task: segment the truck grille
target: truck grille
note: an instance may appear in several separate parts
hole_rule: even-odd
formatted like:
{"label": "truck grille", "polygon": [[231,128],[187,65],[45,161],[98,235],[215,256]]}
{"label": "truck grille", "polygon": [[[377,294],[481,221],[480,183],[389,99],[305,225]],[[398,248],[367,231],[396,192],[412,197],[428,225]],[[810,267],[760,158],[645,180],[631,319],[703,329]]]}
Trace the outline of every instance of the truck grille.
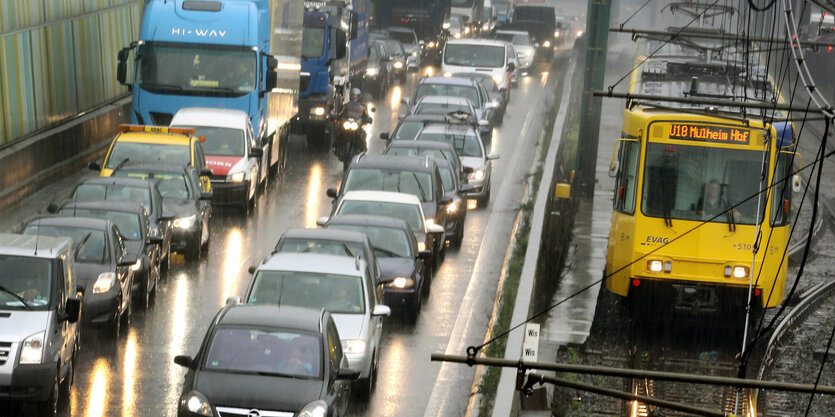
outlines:
{"label": "truck grille", "polygon": [[303,71],[300,75],[300,92],[304,92],[308,90],[307,89],[309,85],[311,76],[310,73],[304,72]]}
{"label": "truck grille", "polygon": [[262,417],[293,417],[295,413],[291,412],[268,411],[266,410],[250,409],[227,407],[217,407],[218,414],[222,417],[248,417],[254,415]]}
{"label": "truck grille", "polygon": [[0,342],[0,366],[5,365],[10,356],[11,349],[12,343],[8,342]]}

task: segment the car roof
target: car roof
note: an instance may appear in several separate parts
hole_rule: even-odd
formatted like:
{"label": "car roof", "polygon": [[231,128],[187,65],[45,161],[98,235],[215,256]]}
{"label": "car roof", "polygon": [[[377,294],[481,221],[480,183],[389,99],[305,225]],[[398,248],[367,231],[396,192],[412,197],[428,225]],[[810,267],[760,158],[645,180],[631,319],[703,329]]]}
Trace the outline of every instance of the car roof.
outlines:
{"label": "car roof", "polygon": [[469,134],[476,137],[476,132],[472,127],[468,125],[458,124],[439,124],[437,125],[430,125],[426,126],[420,131],[416,137],[416,139],[419,139],[421,133],[434,133],[465,134]]}
{"label": "car roof", "polygon": [[446,45],[479,45],[494,46],[505,47],[506,43],[502,41],[483,39],[457,39],[453,40],[447,41]]}
{"label": "car roof", "polygon": [[406,231],[410,231],[407,223],[403,219],[383,216],[367,215],[357,215],[349,214],[347,215],[337,215],[329,218],[325,226],[340,225],[375,226],[374,227],[402,229]]}
{"label": "car roof", "polygon": [[68,226],[76,228],[82,228],[99,229],[104,230],[112,226],[112,221],[104,219],[87,217],[78,217],[62,215],[56,216],[45,216],[32,219],[27,222],[27,226],[31,225],[56,226]]}
{"label": "car roof", "polygon": [[467,78],[455,77],[432,76],[423,78],[418,84],[418,86],[425,84],[457,85],[466,86],[474,86],[473,80]]}
{"label": "car roof", "polygon": [[314,332],[318,333],[322,331],[321,325],[324,312],[320,310],[284,305],[252,304],[237,304],[229,307],[218,320],[218,325],[265,327],[276,327]]}
{"label": "car roof", "polygon": [[409,171],[430,172],[433,167],[433,163],[428,157],[420,156],[388,155],[362,155],[357,157],[351,165],[350,169],[356,168],[361,169],[377,168],[380,169],[394,169],[402,171]]}
{"label": "car roof", "polygon": [[410,33],[414,34],[416,32],[411,28],[400,26],[390,26],[388,29],[389,32],[399,32]]}
{"label": "car roof", "polygon": [[171,126],[193,126],[234,128],[239,129],[248,125],[249,121],[249,117],[247,113],[241,110],[201,107],[181,108],[174,116],[171,122]]}
{"label": "car roof", "polygon": [[385,202],[409,204],[420,206],[421,204],[420,200],[415,195],[411,194],[383,191],[355,190],[346,192],[342,197],[342,200],[373,201],[376,202]]}
{"label": "car roof", "polygon": [[286,230],[282,236],[283,239],[302,239],[325,240],[331,240],[348,242],[363,243],[367,237],[363,233],[350,231],[336,230],[328,230],[320,228],[291,228]]}
{"label": "car roof", "polygon": [[446,104],[461,105],[465,105],[469,106],[470,104],[469,100],[463,97],[451,96],[441,96],[429,95],[421,98],[417,103],[435,103]]}
{"label": "car roof", "polygon": [[126,177],[90,177],[82,180],[78,185],[86,184],[105,185],[117,185],[139,187],[150,187],[154,184],[146,179]]}
{"label": "car roof", "polygon": [[442,114],[434,113],[422,113],[420,114],[408,114],[402,119],[400,123],[409,122],[445,122],[446,116]]}
{"label": "car roof", "polygon": [[140,214],[144,213],[144,207],[139,203],[128,201],[106,200],[68,200],[61,205],[60,209],[70,208],[81,209],[87,209],[107,211],[111,211],[126,212]]}
{"label": "car roof", "polygon": [[70,238],[64,237],[56,237],[0,233],[0,254],[44,258],[51,259],[62,253],[63,251],[68,250],[72,243]]}
{"label": "car roof", "polygon": [[365,262],[351,257],[314,253],[290,253],[278,252],[266,259],[263,263],[258,266],[259,270],[293,271],[298,272],[323,273],[356,276],[362,276],[362,268],[365,268]]}
{"label": "car roof", "polygon": [[432,149],[449,150],[455,152],[457,152],[454,147],[454,146],[446,142],[442,142],[422,140],[396,140],[392,141],[389,147],[402,148],[419,148]]}

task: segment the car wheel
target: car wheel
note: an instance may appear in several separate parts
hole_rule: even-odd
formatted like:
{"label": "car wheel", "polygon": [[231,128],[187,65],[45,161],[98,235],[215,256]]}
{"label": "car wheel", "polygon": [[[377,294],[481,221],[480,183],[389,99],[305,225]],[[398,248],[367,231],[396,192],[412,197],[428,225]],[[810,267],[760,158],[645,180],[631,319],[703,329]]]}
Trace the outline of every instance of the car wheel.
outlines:
{"label": "car wheel", "polygon": [[[408,323],[412,325],[416,323],[419,317],[422,306],[422,299],[426,291],[425,289],[421,288],[419,293],[415,294],[415,298],[414,303],[411,309],[406,312],[406,319]],[[424,282],[424,287],[428,286]]]}
{"label": "car wheel", "polygon": [[170,246],[170,245],[166,248],[167,252],[164,257],[166,259],[160,263],[161,267],[161,271],[167,274],[170,268],[171,253]]}
{"label": "car wheel", "polygon": [[152,282],[152,275],[153,275],[151,270],[149,270],[148,275],[144,283],[140,289],[139,300],[139,306],[144,309],[147,308],[150,302],[150,297]]}
{"label": "car wheel", "polygon": [[201,249],[205,254],[208,250],[211,236],[209,232],[209,223],[208,219],[203,219],[200,239],[201,245]]}
{"label": "car wheel", "polygon": [[59,375],[56,370],[52,390],[46,400],[36,404],[36,412],[38,416],[54,416],[58,410],[58,401],[60,396]]}
{"label": "car wheel", "polygon": [[457,234],[455,238],[451,240],[451,244],[450,246],[459,251],[462,245],[463,237],[463,230],[462,230],[457,233]]}
{"label": "car wheel", "polygon": [[63,382],[60,386],[59,405],[61,401],[69,402],[72,384],[73,384],[74,380],[75,369],[77,353],[77,347],[73,350],[73,354],[68,365],[69,367],[67,374]]}

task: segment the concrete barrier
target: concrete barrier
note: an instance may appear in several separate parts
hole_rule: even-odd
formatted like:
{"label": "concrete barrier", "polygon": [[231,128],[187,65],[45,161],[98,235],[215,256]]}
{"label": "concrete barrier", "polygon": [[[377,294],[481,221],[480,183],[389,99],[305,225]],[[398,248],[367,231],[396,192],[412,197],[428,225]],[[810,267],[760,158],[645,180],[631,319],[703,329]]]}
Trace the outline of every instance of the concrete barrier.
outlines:
{"label": "concrete barrier", "polygon": [[13,206],[30,194],[46,184],[76,172],[89,162],[102,156],[111,140],[119,125],[129,120],[130,97],[124,97],[55,127],[35,135],[20,140],[0,149],[0,210]]}

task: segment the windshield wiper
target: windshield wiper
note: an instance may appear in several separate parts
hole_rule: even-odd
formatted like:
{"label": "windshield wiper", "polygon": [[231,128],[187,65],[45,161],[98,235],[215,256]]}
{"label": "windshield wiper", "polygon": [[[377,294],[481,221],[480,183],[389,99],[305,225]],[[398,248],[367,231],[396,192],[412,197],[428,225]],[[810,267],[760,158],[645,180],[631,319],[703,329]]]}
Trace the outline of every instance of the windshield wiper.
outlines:
{"label": "windshield wiper", "polygon": [[82,238],[78,244],[77,245],[74,254],[74,259],[76,259],[77,260],[80,250],[84,244],[91,236],[92,232],[88,232],[83,239]]}
{"label": "windshield wiper", "polygon": [[347,245],[343,243],[342,246],[344,250],[347,254],[348,256],[353,257],[355,256]]}
{"label": "windshield wiper", "polygon": [[381,248],[376,246],[372,246],[373,250],[376,251],[380,252],[380,253],[388,256],[389,257],[401,257],[401,256],[394,252],[387,249]]}
{"label": "windshield wiper", "polygon": [[140,88],[151,90],[159,90],[178,91],[182,91],[184,87],[180,86],[171,84],[153,83],[141,83]]}
{"label": "windshield wiper", "polygon": [[421,201],[427,201],[425,192],[418,178],[417,177],[415,172],[411,172],[412,175],[416,182],[416,183],[421,195]]}
{"label": "windshield wiper", "polygon": [[17,294],[9,290],[2,286],[0,286],[0,292],[3,292],[8,294],[15,298],[18,301],[22,303],[25,309],[31,311],[32,307],[26,302],[26,300]]}
{"label": "windshield wiper", "polygon": [[126,158],[122,160],[112,169],[115,172],[122,168],[124,165],[130,161],[130,158]]}

